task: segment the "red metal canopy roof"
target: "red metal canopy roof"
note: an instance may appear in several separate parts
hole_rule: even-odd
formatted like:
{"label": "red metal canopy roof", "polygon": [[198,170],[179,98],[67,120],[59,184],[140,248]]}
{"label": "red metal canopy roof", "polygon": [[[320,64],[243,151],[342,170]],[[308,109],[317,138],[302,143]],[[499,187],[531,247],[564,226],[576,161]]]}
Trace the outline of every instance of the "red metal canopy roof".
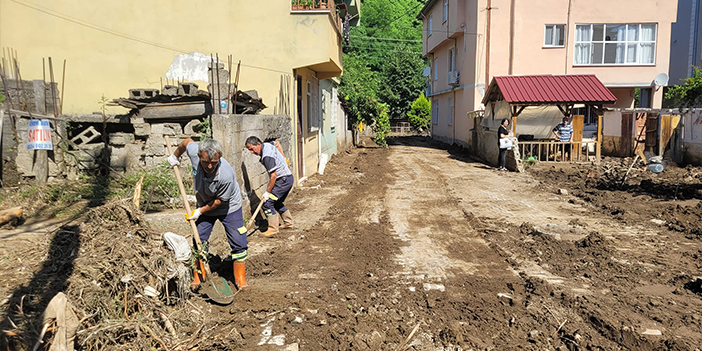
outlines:
{"label": "red metal canopy roof", "polygon": [[498,100],[500,91],[505,101],[511,104],[538,105],[545,104],[581,103],[602,104],[608,104],[616,102],[616,98],[593,73],[584,75],[536,75],[514,76],[498,76],[494,77],[483,100],[483,104]]}

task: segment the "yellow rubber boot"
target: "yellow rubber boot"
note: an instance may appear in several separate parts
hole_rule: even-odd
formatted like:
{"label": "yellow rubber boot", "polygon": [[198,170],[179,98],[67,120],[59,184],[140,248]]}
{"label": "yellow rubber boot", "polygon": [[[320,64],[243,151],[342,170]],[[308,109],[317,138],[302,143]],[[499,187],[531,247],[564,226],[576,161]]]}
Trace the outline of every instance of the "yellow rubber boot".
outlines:
{"label": "yellow rubber boot", "polygon": [[280,226],[279,228],[282,229],[293,229],[294,227],[290,210],[288,210],[279,214],[283,222]]}
{"label": "yellow rubber boot", "polygon": [[279,220],[278,213],[273,213],[275,214],[269,215],[267,216],[268,224],[268,229],[264,232],[260,234],[265,237],[272,238],[276,237],[279,231]]}

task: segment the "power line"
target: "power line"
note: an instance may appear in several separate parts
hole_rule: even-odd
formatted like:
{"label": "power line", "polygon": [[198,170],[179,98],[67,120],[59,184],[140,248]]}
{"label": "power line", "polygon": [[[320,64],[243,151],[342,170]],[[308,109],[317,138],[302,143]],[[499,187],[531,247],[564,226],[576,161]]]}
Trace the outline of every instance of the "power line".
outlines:
{"label": "power line", "polygon": [[[185,50],[173,47],[143,39],[126,34],[118,32],[70,17],[52,10],[40,6],[35,4],[29,4],[16,0],[11,0],[11,1],[23,6],[27,7],[46,14],[55,17],[95,30],[108,34],[149,45],[163,49],[176,52],[180,54],[189,52],[193,50]],[[241,66],[257,69],[281,73],[287,74],[291,74],[291,72],[284,71],[268,68],[243,64],[242,62]]]}
{"label": "power line", "polygon": [[382,29],[387,28],[387,27],[401,18],[405,16],[414,10],[418,7],[426,4],[420,2],[415,6],[401,15],[391,21],[387,24],[381,27],[376,29],[376,31]]}
{"label": "power line", "polygon": [[420,43],[423,41],[421,40],[402,39],[388,38],[380,37],[376,37],[358,36],[352,35],[349,37],[355,38],[368,39],[372,39],[382,41],[390,41],[409,42],[413,42]]}
{"label": "power line", "polygon": [[422,54],[422,51],[412,50],[401,50],[388,48],[370,47],[357,46],[347,45],[346,48],[354,48],[370,50],[388,52],[394,52],[411,53]]}

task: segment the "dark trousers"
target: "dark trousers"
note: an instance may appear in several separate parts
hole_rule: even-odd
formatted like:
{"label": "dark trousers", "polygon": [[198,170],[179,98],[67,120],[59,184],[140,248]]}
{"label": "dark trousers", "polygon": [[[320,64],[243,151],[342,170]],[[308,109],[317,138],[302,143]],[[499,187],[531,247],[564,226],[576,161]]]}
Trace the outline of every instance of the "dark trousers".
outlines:
{"label": "dark trousers", "polygon": [[505,167],[506,161],[506,153],[508,149],[505,148],[505,149],[500,148],[499,151],[499,156],[498,161],[499,167]]}
{"label": "dark trousers", "polygon": [[293,185],[294,180],[291,174],[290,176],[286,176],[278,177],[275,182],[271,194],[277,199],[269,198],[262,206],[265,214],[269,216],[278,213],[282,213],[288,211],[284,204],[284,202],[288,195]]}
{"label": "dark trousers", "polygon": [[226,215],[216,216],[208,216],[205,214],[201,215],[196,222],[199,235],[205,249],[208,250],[209,246],[208,240],[211,234],[214,225],[217,220],[221,222],[225,230],[226,236],[231,249],[231,256],[234,261],[244,261],[247,256],[247,231],[244,225],[242,214],[242,208]]}

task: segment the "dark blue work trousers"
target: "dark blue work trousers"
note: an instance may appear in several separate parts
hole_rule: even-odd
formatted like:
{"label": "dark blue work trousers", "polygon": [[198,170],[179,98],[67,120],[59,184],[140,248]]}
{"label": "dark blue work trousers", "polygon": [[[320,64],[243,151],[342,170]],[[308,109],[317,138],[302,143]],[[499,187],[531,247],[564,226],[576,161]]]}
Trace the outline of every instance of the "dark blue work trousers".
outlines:
{"label": "dark blue work trousers", "polygon": [[270,193],[278,199],[270,198],[262,205],[265,214],[268,216],[278,213],[282,213],[287,211],[288,209],[285,207],[284,202],[288,195],[293,185],[294,180],[292,175],[288,176],[278,177],[275,182],[273,188]]}

